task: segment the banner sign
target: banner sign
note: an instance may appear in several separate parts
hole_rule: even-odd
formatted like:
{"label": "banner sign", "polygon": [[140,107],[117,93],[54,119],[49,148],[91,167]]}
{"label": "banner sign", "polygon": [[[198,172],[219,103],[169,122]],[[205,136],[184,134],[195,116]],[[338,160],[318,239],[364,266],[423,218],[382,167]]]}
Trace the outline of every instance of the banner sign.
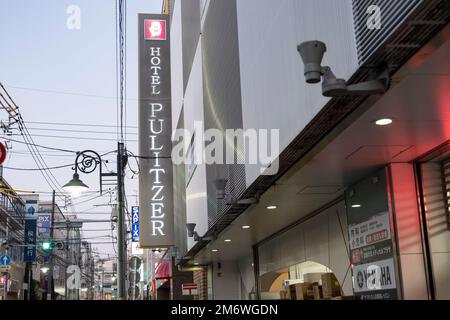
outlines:
{"label": "banner sign", "polygon": [[35,262],[36,260],[36,225],[37,225],[35,219],[26,219],[25,222],[25,228],[24,232],[25,236],[25,240],[24,242],[26,246],[24,248],[24,262]]}
{"label": "banner sign", "polygon": [[131,230],[132,236],[132,242],[138,242],[140,241],[139,236],[139,207],[137,206],[133,206],[132,209],[132,232]]}
{"label": "banner sign", "polygon": [[38,199],[27,199],[25,202],[25,217],[28,218],[35,218],[36,214],[38,211]]}
{"label": "banner sign", "polygon": [[174,245],[173,187],[173,165],[171,159],[172,144],[171,95],[170,48],[169,16],[165,15],[159,15],[139,14],[139,136],[139,148],[141,172],[139,176],[139,207],[140,211],[139,230],[140,248],[166,248]]}
{"label": "banner sign", "polygon": [[39,213],[37,217],[37,228],[38,236],[42,238],[49,238],[51,234],[51,224],[52,226],[51,219],[51,214],[43,213]]}

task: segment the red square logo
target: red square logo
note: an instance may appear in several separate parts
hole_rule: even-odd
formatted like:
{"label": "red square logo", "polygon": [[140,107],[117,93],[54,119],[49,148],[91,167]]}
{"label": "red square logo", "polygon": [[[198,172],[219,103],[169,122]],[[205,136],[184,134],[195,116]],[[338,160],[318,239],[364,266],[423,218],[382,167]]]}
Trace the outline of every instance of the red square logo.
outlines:
{"label": "red square logo", "polygon": [[166,40],[166,20],[157,20],[149,19],[144,21],[145,27],[145,40]]}

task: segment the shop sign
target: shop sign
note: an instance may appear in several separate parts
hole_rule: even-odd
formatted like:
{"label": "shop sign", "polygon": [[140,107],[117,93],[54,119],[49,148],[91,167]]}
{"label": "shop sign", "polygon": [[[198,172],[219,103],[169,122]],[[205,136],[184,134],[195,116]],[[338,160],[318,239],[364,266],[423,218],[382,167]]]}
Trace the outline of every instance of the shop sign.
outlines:
{"label": "shop sign", "polygon": [[387,240],[391,239],[389,212],[384,212],[377,215],[373,216],[368,220],[358,224],[349,226],[349,234],[350,248],[351,250],[371,245]]}
{"label": "shop sign", "polygon": [[39,213],[37,217],[37,228],[39,237],[50,237],[51,233],[51,214],[43,213]]}
{"label": "shop sign", "polygon": [[170,56],[170,33],[168,27],[169,16],[165,15],[159,15],[139,14],[139,21],[139,148],[141,172],[139,178],[139,239],[141,248],[166,248],[174,245],[173,183],[173,165],[171,160],[172,144],[171,91]]}
{"label": "shop sign", "polygon": [[37,224],[36,219],[26,219],[25,221],[24,236],[25,234],[24,245],[25,243],[24,252],[24,262],[35,262],[36,260],[36,226]]}
{"label": "shop sign", "polygon": [[373,216],[364,222],[348,226],[349,234],[349,238],[351,253],[351,259],[352,265],[371,262],[391,258],[393,253],[390,227],[389,212],[384,212]]}
{"label": "shop sign", "polygon": [[394,259],[390,259],[359,265],[353,267],[353,284],[354,292],[361,296],[364,299],[391,299],[396,297],[397,290],[396,289],[396,281]]}
{"label": "shop sign", "polygon": [[198,295],[198,285],[195,283],[189,283],[187,284],[182,284],[182,295],[185,296]]}

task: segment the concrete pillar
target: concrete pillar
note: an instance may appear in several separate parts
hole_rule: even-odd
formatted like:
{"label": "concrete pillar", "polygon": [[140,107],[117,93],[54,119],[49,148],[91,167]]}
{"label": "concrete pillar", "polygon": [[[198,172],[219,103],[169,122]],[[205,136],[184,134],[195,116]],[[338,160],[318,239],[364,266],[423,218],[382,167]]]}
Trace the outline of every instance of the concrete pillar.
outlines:
{"label": "concrete pillar", "polygon": [[421,229],[421,223],[418,206],[415,178],[413,165],[408,163],[394,163],[390,165],[391,187],[391,201],[394,212],[394,218],[396,226],[396,233],[398,244],[398,251],[400,266],[400,271],[403,287],[403,298],[407,300],[413,299],[418,300],[428,299],[428,293],[425,268],[424,252],[423,251]]}

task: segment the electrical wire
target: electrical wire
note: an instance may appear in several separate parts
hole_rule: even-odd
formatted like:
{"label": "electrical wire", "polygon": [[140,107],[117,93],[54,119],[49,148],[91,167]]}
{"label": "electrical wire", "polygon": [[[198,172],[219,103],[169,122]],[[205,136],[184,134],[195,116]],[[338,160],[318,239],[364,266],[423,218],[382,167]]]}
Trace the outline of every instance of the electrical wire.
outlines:
{"label": "electrical wire", "polygon": [[[18,86],[14,86],[6,85],[7,88],[29,91],[54,94],[62,95],[66,95],[77,96],[92,98],[105,99],[112,99],[116,100],[118,98],[113,96],[94,95],[96,94],[81,93],[66,91],[50,90],[38,88],[34,88]],[[131,98],[128,100],[133,101],[139,101],[139,99],[135,98]]]}
{"label": "electrical wire", "polygon": [[[100,134],[116,134],[116,132],[108,131],[102,131],[82,130],[78,130],[66,129],[46,128],[29,128],[29,130],[43,131],[58,132],[70,132],[75,133]],[[130,135],[138,135],[138,133],[130,133]]]}
{"label": "electrical wire", "polygon": [[[48,122],[30,121],[26,121],[26,123],[31,124],[53,125],[58,126],[66,126],[85,127],[94,127],[113,128],[117,128],[117,125],[112,125],[92,124],[85,124],[75,123],[55,122]],[[135,126],[127,126],[127,128],[133,129],[137,129],[139,127]]]}
{"label": "electrical wire", "polygon": [[31,146],[49,150],[58,151],[69,153],[73,153],[76,154],[77,152],[73,150],[64,149],[51,147],[45,146],[39,144],[26,142],[9,138],[10,137],[4,138],[6,137],[2,137],[3,139],[7,139],[14,142],[27,145],[27,146]]}
{"label": "electrical wire", "polygon": [[[43,169],[37,168],[18,168],[3,166],[4,169],[19,171],[40,171]],[[67,164],[69,165],[64,165],[52,167],[48,167],[47,169],[49,170],[65,168],[73,166],[73,164]]]}
{"label": "electrical wire", "polygon": [[[103,138],[89,137],[85,137],[67,136],[47,135],[34,134],[33,136],[38,137],[48,138],[67,139],[80,140],[99,141],[118,141],[115,139]],[[138,140],[128,140],[126,142],[138,143]],[[8,136],[21,136],[18,134],[12,134]]]}

